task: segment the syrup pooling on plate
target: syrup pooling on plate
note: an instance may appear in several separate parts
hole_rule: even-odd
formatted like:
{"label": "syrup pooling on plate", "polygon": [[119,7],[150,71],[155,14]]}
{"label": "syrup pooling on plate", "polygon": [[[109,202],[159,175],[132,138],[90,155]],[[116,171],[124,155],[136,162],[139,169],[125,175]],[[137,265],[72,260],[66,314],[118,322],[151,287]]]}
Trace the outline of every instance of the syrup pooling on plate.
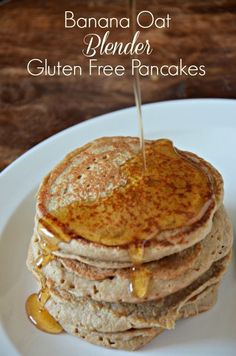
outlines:
{"label": "syrup pooling on plate", "polygon": [[126,185],[113,190],[109,196],[92,201],[76,201],[63,207],[45,213],[41,220],[42,225],[46,227],[62,240],[67,241],[81,237],[90,241],[109,246],[123,246],[152,239],[166,231],[182,231],[200,220],[205,213],[215,205],[215,199],[212,184],[206,172],[199,166],[193,163],[175,149],[170,140],[148,141],[145,146],[147,167],[143,174],[142,154],[137,154],[120,167],[120,173],[126,180]]}
{"label": "syrup pooling on plate", "polygon": [[45,307],[45,305],[50,296],[46,283],[45,277],[42,272],[42,268],[55,258],[52,252],[58,250],[58,240],[47,230],[39,224],[39,239],[40,253],[35,262],[35,271],[39,277],[40,281],[41,287],[40,291],[29,296],[26,302],[26,311],[29,318],[32,323],[39,329],[46,332],[51,333],[57,334],[62,332],[63,330],[59,323],[51,316]]}

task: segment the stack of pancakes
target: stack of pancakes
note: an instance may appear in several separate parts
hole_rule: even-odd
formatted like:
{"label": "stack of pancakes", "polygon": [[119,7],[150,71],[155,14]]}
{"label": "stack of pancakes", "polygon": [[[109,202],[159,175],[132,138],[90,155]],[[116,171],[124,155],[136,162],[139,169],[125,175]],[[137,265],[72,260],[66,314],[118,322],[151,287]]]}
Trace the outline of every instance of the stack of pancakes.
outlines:
{"label": "stack of pancakes", "polygon": [[[140,190],[140,181],[151,182],[144,179],[138,170],[139,142],[138,138],[117,137],[97,139],[69,154],[42,182],[37,197],[37,207],[34,232],[30,245],[27,262],[27,266],[35,274],[41,289],[42,277],[49,294],[45,307],[65,331],[93,343],[112,348],[135,350],[144,345],[165,329],[172,329],[178,319],[195,315],[212,307],[216,300],[219,284],[229,262],[232,243],[232,227],[223,205],[223,182],[219,173],[208,163],[194,154],[174,149],[170,141],[159,139],[158,146],[162,151],[162,156],[153,158],[154,165],[156,159],[161,173],[167,166],[169,157],[184,168],[169,173],[156,183],[157,194],[161,194],[158,216],[152,204],[153,191]],[[205,176],[205,184],[209,189],[200,196],[201,188],[200,176]],[[171,199],[176,200],[184,205],[171,210],[170,203]],[[150,150],[155,141],[146,141],[146,151]],[[147,156],[147,166],[152,159]],[[191,179],[196,183],[191,186]],[[191,196],[191,201],[185,200]]]}

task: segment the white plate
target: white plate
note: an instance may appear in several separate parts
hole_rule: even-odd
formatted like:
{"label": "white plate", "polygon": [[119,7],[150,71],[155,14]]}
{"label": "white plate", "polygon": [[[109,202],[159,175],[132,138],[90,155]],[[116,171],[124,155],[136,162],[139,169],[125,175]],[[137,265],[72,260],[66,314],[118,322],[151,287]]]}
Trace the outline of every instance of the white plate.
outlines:
{"label": "white plate", "polygon": [[[19,355],[39,356],[46,355],[69,356],[79,355],[84,356],[131,355],[127,352],[115,351],[91,345],[86,342],[65,334],[54,336],[38,331],[28,320],[25,313],[24,305],[26,297],[35,289],[35,283],[31,275],[27,270],[25,264],[27,250],[33,227],[34,207],[35,203],[34,194],[41,179],[67,152],[99,136],[126,135],[138,135],[135,107],[111,113],[83,123],[62,132],[41,143],[19,158],[0,175],[0,201],[1,205],[0,226],[0,356]],[[230,100],[199,100],[176,101],[145,105],[143,109],[145,133],[145,138],[155,138],[166,137],[172,139],[177,147],[195,152],[210,161],[221,171],[225,180],[225,204],[234,223],[236,219],[236,101]],[[138,353],[140,355],[182,355],[236,355],[236,278],[233,259],[231,267],[224,279],[220,291],[218,303],[211,311],[188,320],[179,321],[175,331],[166,331]]]}

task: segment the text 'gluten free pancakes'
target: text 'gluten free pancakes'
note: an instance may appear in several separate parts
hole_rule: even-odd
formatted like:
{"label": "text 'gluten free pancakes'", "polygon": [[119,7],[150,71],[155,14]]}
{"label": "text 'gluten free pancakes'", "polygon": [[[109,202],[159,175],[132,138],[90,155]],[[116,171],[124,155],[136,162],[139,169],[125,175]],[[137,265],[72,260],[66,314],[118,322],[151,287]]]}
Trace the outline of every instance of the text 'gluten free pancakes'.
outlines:
{"label": "text 'gluten free pancakes'", "polygon": [[223,205],[223,180],[218,171],[201,158],[191,153],[177,150],[169,140],[145,140],[146,170],[143,169],[143,161],[138,138],[128,137],[105,137],[91,142],[67,155],[63,161],[56,166],[42,182],[37,197],[35,227],[28,254],[27,265],[39,282],[39,292],[30,296],[25,304],[29,318],[40,329],[54,334],[64,330],[93,343],[113,348],[132,350],[140,348],[165,329],[173,328],[177,319],[195,315],[210,308],[216,300],[218,285],[229,263],[232,244],[232,227]]}

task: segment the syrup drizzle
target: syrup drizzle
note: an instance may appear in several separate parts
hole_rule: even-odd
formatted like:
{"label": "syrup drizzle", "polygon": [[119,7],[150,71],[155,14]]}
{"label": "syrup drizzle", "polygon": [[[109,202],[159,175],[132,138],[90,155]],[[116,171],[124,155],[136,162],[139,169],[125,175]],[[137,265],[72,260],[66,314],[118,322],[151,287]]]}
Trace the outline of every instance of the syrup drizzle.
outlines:
{"label": "syrup drizzle", "polygon": [[[39,234],[39,238],[40,254],[37,258],[35,262],[35,270],[40,279],[41,288],[39,292],[32,294],[27,298],[25,308],[30,321],[39,329],[45,332],[55,334],[61,333],[64,330],[61,326],[50,314],[45,307],[45,305],[48,300],[50,296],[46,283],[45,277],[42,272],[42,268],[55,258],[52,252],[58,249],[58,242],[54,236],[48,231],[43,228],[42,229],[47,235],[47,237],[41,235],[43,234]],[[52,239],[49,242],[49,236]]]}

